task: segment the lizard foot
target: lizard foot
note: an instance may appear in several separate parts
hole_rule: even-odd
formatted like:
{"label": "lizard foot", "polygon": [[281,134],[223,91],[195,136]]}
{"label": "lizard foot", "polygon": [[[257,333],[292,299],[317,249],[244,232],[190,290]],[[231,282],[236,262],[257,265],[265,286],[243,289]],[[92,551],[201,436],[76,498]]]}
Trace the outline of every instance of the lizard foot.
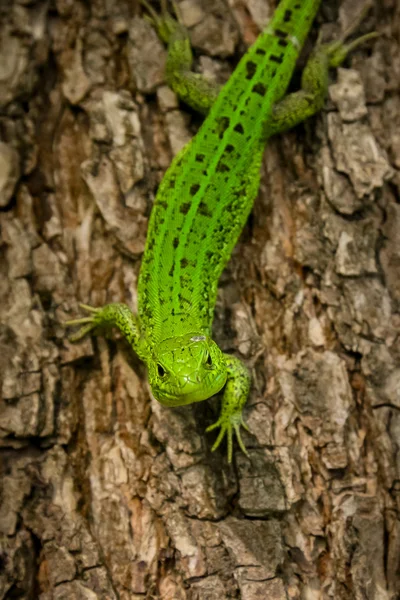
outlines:
{"label": "lizard foot", "polygon": [[148,13],[144,18],[153,25],[157,32],[157,33],[161,40],[168,44],[171,38],[184,29],[178,6],[174,1],[172,3],[176,19],[168,12],[166,0],[161,0],[161,14],[158,14],[149,3],[147,0],[140,0],[140,2],[144,7]]}
{"label": "lizard foot", "polygon": [[330,67],[335,68],[339,67],[344,61],[349,53],[365,42],[380,36],[379,32],[371,32],[358,37],[350,43],[346,43],[347,38],[351,36],[357,29],[369,10],[370,6],[366,6],[360,13],[349,27],[344,32],[339,39],[330,43],[322,45],[322,48],[328,57]]}
{"label": "lizard foot", "polygon": [[228,463],[232,463],[233,443],[233,432],[235,432],[236,438],[243,453],[247,456],[248,453],[241,436],[240,427],[243,427],[246,431],[251,432],[245,423],[242,416],[241,411],[228,416],[222,416],[213,424],[206,429],[206,432],[210,432],[219,427],[221,428],[217,438],[211,449],[212,453],[219,447],[225,435],[227,436],[228,456]]}
{"label": "lizard foot", "polygon": [[78,332],[69,337],[70,342],[75,342],[79,341],[89,333],[96,328],[101,325],[102,321],[101,317],[101,313],[102,309],[89,306],[81,303],[79,307],[92,315],[85,317],[79,319],[69,320],[63,323],[64,326],[67,327],[78,325],[82,325]]}

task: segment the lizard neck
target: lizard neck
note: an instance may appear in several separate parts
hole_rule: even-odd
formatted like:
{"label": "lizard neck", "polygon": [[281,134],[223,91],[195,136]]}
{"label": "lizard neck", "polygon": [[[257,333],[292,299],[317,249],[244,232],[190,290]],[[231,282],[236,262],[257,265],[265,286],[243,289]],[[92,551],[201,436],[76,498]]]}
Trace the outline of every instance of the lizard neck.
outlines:
{"label": "lizard neck", "polygon": [[171,338],[175,338],[199,336],[210,336],[210,328],[205,326],[198,317],[197,315],[191,315],[190,312],[180,312],[174,313],[172,310],[170,313],[164,316],[162,326],[157,328],[157,335],[153,335],[153,343],[157,344],[157,345]]}

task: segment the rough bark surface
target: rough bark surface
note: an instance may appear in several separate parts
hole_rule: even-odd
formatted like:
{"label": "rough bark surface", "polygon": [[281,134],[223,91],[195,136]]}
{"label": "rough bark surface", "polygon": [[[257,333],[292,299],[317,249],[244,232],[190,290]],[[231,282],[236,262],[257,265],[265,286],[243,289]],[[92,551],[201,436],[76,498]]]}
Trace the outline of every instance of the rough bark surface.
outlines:
{"label": "rough bark surface", "polygon": [[[215,338],[224,350],[239,354],[253,370],[254,384],[245,415],[253,435],[246,435],[249,457],[236,452],[233,466],[227,465],[225,448],[211,454],[212,436],[203,432],[216,416],[217,400],[177,410],[165,409],[150,399],[144,368],[116,335],[70,345],[61,322],[78,314],[78,301],[96,305],[123,300],[135,309],[137,279],[154,192],[173,155],[193,135],[200,120],[184,108],[163,82],[164,49],[132,0],[12,0],[1,3],[0,98],[0,269],[0,371],[1,397],[0,598],[52,599],[271,600],[363,599],[392,600],[400,597],[400,283],[400,7],[394,0],[376,0],[360,31],[379,30],[381,38],[353,54],[332,85],[325,110],[303,126],[271,142],[266,151],[261,190],[252,215],[221,282],[215,321]],[[245,44],[249,44],[273,11],[273,0],[184,0],[180,6],[197,52],[196,69],[224,81]],[[337,36],[363,7],[362,1],[326,2],[317,20],[327,40]]]}

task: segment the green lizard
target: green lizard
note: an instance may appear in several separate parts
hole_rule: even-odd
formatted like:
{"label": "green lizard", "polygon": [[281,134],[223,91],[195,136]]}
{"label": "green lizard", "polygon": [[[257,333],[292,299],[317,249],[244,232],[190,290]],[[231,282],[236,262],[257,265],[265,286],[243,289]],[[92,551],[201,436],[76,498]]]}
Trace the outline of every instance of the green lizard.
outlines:
{"label": "green lizard", "polygon": [[144,2],[158,34],[168,45],[166,75],[168,83],[186,103],[208,115],[196,135],[173,160],[159,187],[152,211],[138,285],[138,316],[134,315],[125,304],[114,303],[98,308],[81,305],[91,315],[65,323],[69,325],[82,324],[81,329],[71,339],[76,341],[99,327],[114,326],[119,328],[137,354],[147,365],[149,382],[154,397],[165,406],[181,406],[208,399],[224,388],[219,419],[206,430],[221,429],[212,449],[217,449],[226,434],[228,445],[228,462],[232,460],[232,438],[234,432],[242,450],[246,453],[240,428],[247,429],[241,414],[249,393],[250,379],[248,370],[238,358],[224,354],[210,337],[219,278],[229,258],[249,214],[258,191],[263,150],[269,137],[294,126],[322,108],[328,85],[328,69],[340,65],[350,50],[375,34],[366,34],[347,46],[343,39],[326,45],[318,44],[303,72],[301,90],[284,97],[298,56],[320,4],[320,0],[282,0],[266,28],[242,58],[231,77],[221,90],[191,71],[192,56],[187,30],[167,13],[164,0],[160,17]]}

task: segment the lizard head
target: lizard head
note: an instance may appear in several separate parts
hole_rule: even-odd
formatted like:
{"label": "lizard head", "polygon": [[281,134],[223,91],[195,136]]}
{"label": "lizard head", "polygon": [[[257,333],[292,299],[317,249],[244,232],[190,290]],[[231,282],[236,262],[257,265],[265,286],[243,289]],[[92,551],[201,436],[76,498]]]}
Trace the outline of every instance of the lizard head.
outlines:
{"label": "lizard head", "polygon": [[207,336],[196,333],[191,333],[182,336],[170,338],[163,341],[153,350],[152,360],[148,362],[148,369],[149,381],[153,395],[160,403],[166,406],[181,406],[204,400],[219,392],[225,384],[227,377],[227,369],[224,356],[218,346]]}

